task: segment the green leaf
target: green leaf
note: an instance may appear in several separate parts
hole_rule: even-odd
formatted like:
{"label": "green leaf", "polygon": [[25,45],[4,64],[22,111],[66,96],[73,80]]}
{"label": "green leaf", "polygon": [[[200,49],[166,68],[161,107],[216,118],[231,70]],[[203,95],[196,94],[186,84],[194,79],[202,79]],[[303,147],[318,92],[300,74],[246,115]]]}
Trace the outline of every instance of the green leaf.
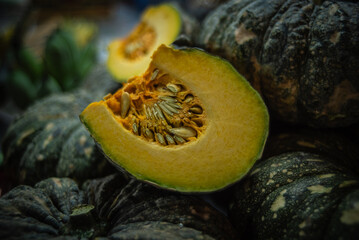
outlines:
{"label": "green leaf", "polygon": [[43,83],[41,88],[38,94],[38,97],[44,97],[51,94],[56,93],[62,92],[61,86],[58,83],[52,76],[49,76]]}
{"label": "green leaf", "polygon": [[10,75],[9,81],[8,81],[10,93],[15,103],[21,108],[25,108],[31,104],[33,103],[37,96],[37,93],[39,86],[36,86],[31,80],[27,74],[20,70],[14,70]]}
{"label": "green leaf", "polygon": [[40,80],[40,78],[42,74],[42,65],[39,59],[33,55],[31,51],[30,50],[25,48],[21,48],[18,52],[18,61],[19,65],[24,72],[29,76],[33,83],[35,83]]}

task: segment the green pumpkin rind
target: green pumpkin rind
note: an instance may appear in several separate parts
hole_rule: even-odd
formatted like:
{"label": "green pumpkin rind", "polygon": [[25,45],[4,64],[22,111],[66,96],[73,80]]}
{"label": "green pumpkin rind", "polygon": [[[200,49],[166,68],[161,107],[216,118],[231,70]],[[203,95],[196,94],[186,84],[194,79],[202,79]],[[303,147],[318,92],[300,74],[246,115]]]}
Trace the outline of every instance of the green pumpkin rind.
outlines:
{"label": "green pumpkin rind", "polygon": [[[11,123],[3,139],[2,146],[4,153],[4,162],[3,171],[9,171],[14,172],[19,184],[33,184],[43,179],[54,176],[61,177],[71,177],[81,182],[93,177],[99,177],[108,174],[112,168],[97,148],[89,134],[82,125],[78,117],[79,113],[95,98],[99,99],[112,89],[118,87],[103,67],[99,66],[92,73],[89,78],[85,80],[83,87],[86,90],[78,90],[74,92],[52,95],[41,100],[31,106],[20,116]],[[97,89],[93,86],[96,85]]]}
{"label": "green pumpkin rind", "polygon": [[[359,177],[347,173],[347,169],[337,166],[321,156],[309,153],[293,152],[276,156],[263,161],[256,165],[245,180],[235,187],[235,194],[231,204],[229,212],[231,220],[238,231],[249,239],[265,239],[269,237],[276,239],[316,239],[320,238],[331,239],[339,235],[344,239],[349,239],[358,234],[359,219],[354,217],[356,221],[351,225],[340,221],[345,209],[351,209],[351,214],[356,214],[359,200],[357,192],[359,188]],[[347,202],[346,197],[353,195],[352,199]],[[336,229],[328,232],[330,228]]]}
{"label": "green pumpkin rind", "polygon": [[209,240],[216,240],[208,235],[202,233],[194,229],[186,227],[179,227],[178,225],[165,222],[159,222],[148,221],[144,222],[138,222],[122,225],[116,227],[116,233],[111,236],[117,239],[152,239],[155,235],[155,239],[188,240],[198,239]]}
{"label": "green pumpkin rind", "polygon": [[[237,234],[226,217],[201,199],[191,196],[165,191],[145,183],[139,182],[133,179],[129,180],[125,179],[122,175],[111,175],[103,179],[87,181],[84,188],[90,204],[95,205],[100,218],[105,219],[112,225],[119,226],[131,224],[145,221],[164,222],[173,224],[179,228],[184,227],[191,228],[217,239],[237,239]],[[112,191],[103,191],[103,189],[112,189]],[[113,189],[113,186],[120,186],[120,188]]]}
{"label": "green pumpkin rind", "polygon": [[[129,180],[121,175],[111,175],[105,178],[87,181],[80,190],[74,181],[68,178],[52,178],[41,181],[33,187],[21,185],[15,188],[0,198],[0,239],[80,239],[126,239],[215,239],[238,239],[227,218],[215,210],[207,203],[202,200],[189,196],[170,193],[136,181]],[[91,225],[84,228],[76,228],[76,224],[82,224],[74,221],[74,210],[85,205],[95,207],[90,212],[94,220]],[[143,204],[147,208],[138,208]],[[136,211],[130,210],[136,207]],[[146,204],[149,200],[150,204]]]}
{"label": "green pumpkin rind", "polygon": [[0,239],[50,239],[59,234],[59,230],[68,222],[71,209],[84,201],[75,182],[67,178],[61,179],[56,178],[44,180],[33,187],[22,185],[15,188],[0,198],[0,210],[1,214],[0,221]]}
{"label": "green pumpkin rind", "polygon": [[359,62],[359,37],[357,33],[359,29],[358,16],[359,4],[351,1],[325,1],[320,5],[316,5],[310,0],[293,1],[289,0],[248,0],[238,1],[234,0],[222,5],[205,18],[202,27],[197,39],[197,45],[202,47],[208,51],[222,56],[230,61],[251,83],[263,96],[273,116],[287,122],[305,124],[318,127],[327,127],[346,126],[359,121],[359,86],[357,80],[359,76],[357,69]]}

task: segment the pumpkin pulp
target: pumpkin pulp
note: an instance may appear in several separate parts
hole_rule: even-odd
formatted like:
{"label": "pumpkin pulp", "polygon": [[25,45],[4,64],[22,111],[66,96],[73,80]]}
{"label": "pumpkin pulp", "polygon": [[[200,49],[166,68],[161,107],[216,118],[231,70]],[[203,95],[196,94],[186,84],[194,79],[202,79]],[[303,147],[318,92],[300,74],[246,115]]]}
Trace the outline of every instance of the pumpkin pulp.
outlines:
{"label": "pumpkin pulp", "polygon": [[151,60],[150,58],[153,53],[162,43],[169,44],[173,42],[179,33],[182,25],[179,12],[170,4],[163,4],[158,6],[150,7],[142,14],[140,22],[127,37],[115,40],[110,43],[108,48],[109,54],[107,64],[109,70],[118,81],[122,82],[133,76],[143,73],[145,71]]}
{"label": "pumpkin pulp", "polygon": [[143,75],[131,78],[125,85],[114,94],[106,96],[103,101],[92,103],[79,116],[104,152],[115,165],[126,170],[137,178],[167,188],[185,192],[206,192],[220,189],[240,179],[261,155],[268,132],[269,119],[267,110],[258,93],[234,69],[228,62],[195,49],[177,50],[161,45],[153,55],[151,64]]}

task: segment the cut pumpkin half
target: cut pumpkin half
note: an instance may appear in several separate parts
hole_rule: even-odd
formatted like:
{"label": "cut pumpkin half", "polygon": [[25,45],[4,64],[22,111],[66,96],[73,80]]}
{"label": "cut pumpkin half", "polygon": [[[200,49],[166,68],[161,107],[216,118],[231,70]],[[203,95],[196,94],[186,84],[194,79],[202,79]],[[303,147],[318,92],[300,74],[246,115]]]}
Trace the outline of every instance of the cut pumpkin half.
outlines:
{"label": "cut pumpkin half", "polygon": [[191,48],[180,50],[161,45],[153,55],[152,61],[144,74],[131,78],[116,93],[107,95],[103,101],[91,103],[81,114],[80,118],[103,151],[114,165],[128,172],[138,179],[149,182],[164,188],[185,192],[209,192],[221,189],[241,179],[249,170],[262,153],[268,133],[269,117],[266,107],[260,96],[240,74],[226,61],[197,49]]}
{"label": "cut pumpkin half", "polygon": [[175,7],[170,4],[164,4],[156,6],[151,6],[144,11],[138,24],[127,37],[115,40],[110,43],[108,49],[109,54],[107,64],[109,70],[116,80],[123,82],[129,78],[140,74],[144,72],[149,64],[153,53],[161,44],[171,44],[176,38],[180,32],[182,25],[181,14]]}

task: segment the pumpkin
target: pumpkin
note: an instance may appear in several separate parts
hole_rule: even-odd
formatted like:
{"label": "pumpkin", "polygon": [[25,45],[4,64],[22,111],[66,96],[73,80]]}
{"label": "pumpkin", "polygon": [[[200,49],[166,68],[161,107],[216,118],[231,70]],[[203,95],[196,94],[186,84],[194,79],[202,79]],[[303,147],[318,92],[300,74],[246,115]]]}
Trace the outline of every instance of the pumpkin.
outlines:
{"label": "pumpkin", "polygon": [[357,173],[359,173],[359,150],[357,145],[350,135],[348,131],[352,131],[352,128],[344,129],[346,128],[320,130],[304,127],[297,127],[296,129],[281,126],[278,130],[273,124],[271,129],[271,133],[268,139],[263,153],[262,160],[284,153],[298,151],[308,152],[318,154],[327,157],[335,162],[339,163]]}
{"label": "pumpkin", "polygon": [[149,6],[142,14],[140,22],[137,25],[126,37],[113,40],[108,47],[108,57],[107,64],[109,72],[120,82],[124,82],[129,78],[143,73],[146,69],[151,60],[150,57],[160,44],[171,44],[181,33],[186,35],[187,37],[191,37],[193,32],[197,29],[197,22],[176,5],[167,3],[156,6]]}
{"label": "pumpkin", "polygon": [[4,155],[4,165],[1,170],[4,172],[11,172],[15,177],[18,184],[33,184],[42,179],[54,176],[71,177],[81,182],[91,177],[102,176],[109,173],[112,168],[107,162],[90,137],[88,133],[82,125],[78,118],[78,114],[95,98],[99,98],[113,87],[118,87],[107,73],[104,67],[99,66],[92,71],[92,75],[84,84],[82,89],[71,93],[52,95],[41,100],[30,107],[16,119],[10,125],[3,139],[2,147]]}
{"label": "pumpkin", "polygon": [[81,190],[74,181],[68,178],[49,178],[38,183],[33,187],[21,185],[15,188],[0,198],[0,221],[1,225],[0,234],[1,239],[94,239],[216,239],[237,239],[237,234],[226,217],[201,199],[195,197],[169,193],[139,182],[125,178],[121,175],[110,175],[105,178],[87,181]]}
{"label": "pumpkin", "polygon": [[[351,1],[312,1],[308,0],[294,1],[272,0],[267,1],[259,0],[234,0],[222,5],[206,17],[197,38],[197,45],[212,53],[217,54],[229,60],[251,83],[262,95],[273,117],[293,124],[304,124],[317,127],[330,127],[347,126],[357,122],[359,118],[359,73],[358,69],[359,61],[359,14],[359,3]],[[319,6],[312,2],[322,2]]]}
{"label": "pumpkin", "polygon": [[263,161],[256,165],[244,180],[235,186],[233,198],[230,205],[229,212],[232,222],[242,236],[248,239],[354,239],[359,233],[359,180],[357,175],[353,175],[348,170],[320,155],[302,152],[292,152],[278,155]]}
{"label": "pumpkin", "polygon": [[154,54],[150,65],[144,74],[132,78],[114,94],[109,94],[103,101],[91,103],[80,115],[81,120],[105,154],[114,165],[137,178],[164,188],[184,192],[208,192],[218,190],[231,184],[243,177],[261,154],[268,132],[269,118],[266,107],[258,94],[248,83],[228,62],[199,50],[190,48],[178,50],[162,45]]}

